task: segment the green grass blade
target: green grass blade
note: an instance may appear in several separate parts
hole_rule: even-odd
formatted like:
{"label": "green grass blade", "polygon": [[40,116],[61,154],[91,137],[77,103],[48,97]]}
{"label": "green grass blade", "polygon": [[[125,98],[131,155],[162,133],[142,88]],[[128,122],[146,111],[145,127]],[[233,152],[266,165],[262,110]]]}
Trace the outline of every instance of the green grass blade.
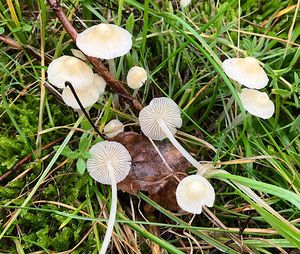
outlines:
{"label": "green grass blade", "polygon": [[[191,232],[195,235],[206,241],[213,246],[224,253],[237,254],[239,253],[222,243],[215,239],[200,231],[194,230],[191,229]],[[172,213],[168,211],[162,207],[152,200],[142,193],[140,193],[139,196],[140,197],[149,204],[156,209],[177,223],[181,225],[189,226],[189,224],[180,219]]]}
{"label": "green grass blade", "polygon": [[283,188],[266,183],[261,182],[244,177],[228,174],[217,174],[212,177],[222,180],[227,179],[229,179],[244,185],[256,190],[266,193],[271,194],[286,200],[293,204],[300,210],[300,196],[290,191]]}

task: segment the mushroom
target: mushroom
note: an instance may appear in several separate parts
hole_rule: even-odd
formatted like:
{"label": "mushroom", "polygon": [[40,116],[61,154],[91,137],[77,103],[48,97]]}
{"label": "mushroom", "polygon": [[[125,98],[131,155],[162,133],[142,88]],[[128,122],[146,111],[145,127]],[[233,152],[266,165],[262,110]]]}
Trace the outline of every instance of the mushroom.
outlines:
{"label": "mushroom", "polygon": [[258,60],[253,57],[247,57],[245,58],[234,58],[226,59],[222,64],[224,70],[228,77],[232,79],[249,88],[255,89],[259,89],[263,88],[267,85],[269,80],[264,70],[260,65]]}
{"label": "mushroom", "polygon": [[127,85],[134,90],[133,98],[137,93],[138,89],[143,86],[147,79],[147,73],[145,69],[141,67],[137,66],[133,66],[128,72],[127,77]]}
{"label": "mushroom", "polygon": [[176,191],[176,198],[177,202],[181,209],[188,212],[195,214],[201,214],[203,206],[212,207],[214,203],[215,197],[215,192],[212,186],[208,180],[202,176],[198,175],[190,175],[181,180],[178,185]]}
{"label": "mushroom", "polygon": [[[93,85],[86,89],[77,89],[75,90],[78,97],[81,103],[84,108],[90,107],[98,101],[100,95],[99,91],[97,87]],[[62,94],[62,98],[65,103],[69,106],[75,109],[81,109],[80,105],[78,103],[71,90],[70,87],[65,87],[63,90]]]}
{"label": "mushroom", "polygon": [[85,54],[89,56],[105,59],[111,59],[122,56],[129,52],[132,46],[132,37],[130,33],[126,30],[116,25],[102,23],[91,27],[78,34],[76,41],[77,47]]}
{"label": "mushroom", "polygon": [[92,69],[84,62],[76,57],[68,56],[61,56],[50,63],[47,71],[48,75],[48,79],[50,83],[58,88],[65,88],[65,82],[70,82],[75,89],[83,89],[88,87],[92,83],[94,78]]}
{"label": "mushroom", "polygon": [[244,88],[242,91],[239,95],[242,103],[246,111],[253,115],[261,118],[266,119],[270,118],[274,114],[275,108],[274,103],[269,99],[268,95],[264,92],[256,91],[258,90]]}
{"label": "mushroom", "polygon": [[124,126],[122,122],[121,123],[118,119],[114,119],[112,120],[106,124],[104,128],[104,132],[107,138],[112,138],[116,136],[120,133],[124,132]]}
{"label": "mushroom", "polygon": [[[87,88],[83,89],[74,89],[81,103],[84,108],[90,107],[98,101],[100,95],[104,92],[106,84],[105,80],[97,74],[93,74],[93,81]],[[81,108],[70,87],[65,87],[63,90],[62,94],[62,98],[65,103],[69,106],[75,109],[81,109]]]}
{"label": "mushroom", "polygon": [[191,0],[181,0],[180,3],[181,8],[184,8],[188,6],[191,2]]}
{"label": "mushroom", "polygon": [[100,254],[105,254],[109,244],[112,235],[117,209],[117,183],[123,180],[128,174],[130,170],[131,166],[131,157],[129,153],[125,147],[121,144],[117,142],[111,141],[104,141],[93,145],[89,151],[92,157],[87,160],[87,169],[91,177],[98,182],[104,184],[111,185],[112,189],[112,193],[111,206],[109,218],[105,235],[101,248]]}
{"label": "mushroom", "polygon": [[195,167],[201,172],[203,168],[201,164],[190,155],[180,144],[175,138],[174,135],[178,129],[175,128],[180,128],[182,125],[181,113],[178,106],[174,101],[169,98],[165,97],[161,97],[152,99],[148,106],[144,107],[139,114],[139,121],[141,129],[145,136],[154,140],[162,140],[167,137],[170,141],[185,158]]}

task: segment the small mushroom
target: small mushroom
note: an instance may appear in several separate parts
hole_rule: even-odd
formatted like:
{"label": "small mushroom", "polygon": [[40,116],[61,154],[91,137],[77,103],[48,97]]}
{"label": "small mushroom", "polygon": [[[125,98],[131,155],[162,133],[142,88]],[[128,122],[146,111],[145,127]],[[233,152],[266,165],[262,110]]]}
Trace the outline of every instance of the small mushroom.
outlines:
{"label": "small mushroom", "polygon": [[177,202],[181,209],[190,213],[197,214],[201,214],[203,206],[212,207],[214,203],[215,197],[215,193],[214,189],[208,180],[202,176],[198,175],[190,175],[181,180],[177,187],[176,192],[176,198]]}
{"label": "small mushroom", "polygon": [[180,3],[181,8],[184,8],[188,6],[191,2],[191,0],[181,0]]}
{"label": "small mushroom", "polygon": [[[98,90],[96,86],[91,86],[87,89],[77,89],[75,90],[78,97],[81,103],[84,108],[90,107],[98,101],[100,95]],[[62,94],[62,98],[65,103],[69,106],[75,109],[80,109],[80,105],[79,105],[70,88],[66,86],[63,90]]]}
{"label": "small mushroom", "polygon": [[118,119],[114,119],[112,120],[106,124],[104,128],[104,132],[107,138],[112,138],[116,136],[120,133],[124,132],[124,126],[122,122],[121,123]]}
{"label": "small mushroom", "polygon": [[174,136],[177,130],[176,128],[180,128],[182,125],[181,113],[176,103],[172,100],[166,97],[161,97],[152,99],[148,106],[144,107],[139,114],[139,121],[142,131],[144,135],[154,140],[162,140],[167,137],[170,141],[185,158],[195,167],[202,173],[203,169],[202,165],[189,154],[180,144],[175,138]]}
{"label": "small mushroom", "polygon": [[104,141],[93,145],[89,151],[92,157],[87,160],[87,169],[91,177],[98,182],[105,184],[111,185],[112,189],[112,193],[111,206],[109,218],[107,226],[107,230],[102,244],[100,254],[105,254],[109,244],[112,234],[116,216],[117,206],[117,183],[123,180],[128,174],[130,170],[131,166],[131,157],[127,149],[121,144],[117,142],[111,141]]}
{"label": "small mushroom", "polygon": [[111,59],[122,56],[129,52],[132,46],[132,37],[130,33],[126,30],[116,25],[102,23],[91,27],[78,34],[76,41],[77,47],[85,54],[89,56],[105,59]]}
{"label": "small mushroom", "polygon": [[133,89],[137,89],[143,86],[143,85],[147,79],[147,73],[145,69],[141,67],[137,66],[133,66],[128,72],[127,77],[127,83],[129,87]]}
{"label": "small mushroom", "polygon": [[89,86],[93,81],[93,72],[91,68],[87,64],[81,60],[75,57],[69,56],[62,56],[52,61],[49,65],[47,70],[48,78],[50,83],[58,88],[65,88],[65,82],[70,82],[75,89],[83,89]]}
{"label": "small mushroom", "polygon": [[133,66],[128,72],[127,77],[127,84],[130,88],[134,89],[133,97],[135,97],[137,93],[139,88],[143,86],[147,79],[147,73],[145,69],[141,67],[137,66]]}
{"label": "small mushroom", "polygon": [[249,88],[255,89],[259,89],[263,88],[267,85],[269,80],[264,70],[260,65],[258,60],[253,57],[247,57],[245,58],[231,58],[224,61],[222,65],[225,72],[228,76],[230,78]]}
{"label": "small mushroom", "polygon": [[273,115],[275,111],[275,107],[273,102],[269,99],[268,95],[264,92],[256,91],[258,90],[244,88],[240,94],[239,95],[242,103],[246,111],[255,116],[265,119],[269,119]]}
{"label": "small mushroom", "polygon": [[[81,103],[84,108],[90,107],[98,101],[99,97],[103,93],[105,89],[106,83],[103,78],[96,74],[93,74],[93,81],[89,86],[84,89],[74,89]],[[65,103],[69,106],[75,109],[80,109],[80,105],[79,105],[70,88],[71,87],[65,87],[63,90],[62,94],[62,98]]]}

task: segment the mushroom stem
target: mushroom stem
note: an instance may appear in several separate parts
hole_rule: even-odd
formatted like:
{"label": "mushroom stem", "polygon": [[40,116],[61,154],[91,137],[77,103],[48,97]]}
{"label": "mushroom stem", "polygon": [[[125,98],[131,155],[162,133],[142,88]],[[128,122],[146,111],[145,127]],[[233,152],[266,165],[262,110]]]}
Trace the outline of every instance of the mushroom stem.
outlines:
{"label": "mushroom stem", "polygon": [[115,79],[116,77],[116,67],[114,59],[110,59],[108,60],[109,70],[110,72]]}
{"label": "mushroom stem", "polygon": [[205,169],[202,165],[201,163],[200,163],[187,152],[176,139],[162,119],[158,119],[158,122],[160,127],[164,132],[170,141],[183,156],[196,168],[198,169],[198,173],[199,175],[203,175],[206,170]]}
{"label": "mushroom stem", "polygon": [[75,98],[77,102],[80,107],[81,110],[84,114],[91,125],[98,135],[104,139],[104,137],[99,131],[93,122],[90,118],[88,114],[80,101],[80,100],[73,86],[70,82],[66,81],[65,84],[66,87],[69,86],[71,91]]}
{"label": "mushroom stem", "polygon": [[138,89],[134,89],[134,91],[132,95],[133,99],[134,98],[137,96],[139,88]]}
{"label": "mushroom stem", "polygon": [[116,217],[117,207],[117,185],[114,170],[112,166],[110,161],[108,161],[107,164],[108,170],[110,177],[111,181],[112,193],[111,206],[110,213],[107,225],[107,228],[103,242],[101,247],[100,254],[105,254],[106,252],[112,236],[114,225]]}

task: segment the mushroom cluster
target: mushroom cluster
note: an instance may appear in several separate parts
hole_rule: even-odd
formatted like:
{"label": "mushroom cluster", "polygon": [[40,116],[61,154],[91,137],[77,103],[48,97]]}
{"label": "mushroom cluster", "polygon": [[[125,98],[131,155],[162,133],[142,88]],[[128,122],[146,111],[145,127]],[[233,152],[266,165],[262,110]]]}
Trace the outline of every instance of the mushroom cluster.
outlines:
{"label": "mushroom cluster", "polygon": [[[131,34],[124,29],[115,25],[107,24],[102,23],[98,25],[88,28],[77,36],[76,45],[84,54],[73,49],[73,54],[78,57],[64,56],[58,58],[51,63],[48,68],[48,79],[50,83],[59,88],[63,89],[62,93],[62,97],[65,103],[75,109],[81,109],[88,116],[84,109],[85,108],[93,105],[104,91],[106,83],[103,78],[93,73],[92,69],[85,62],[85,55],[105,59],[110,61],[114,58],[128,53],[132,45],[132,41]],[[205,171],[205,167],[199,162],[178,142],[174,136],[177,130],[182,124],[181,113],[177,104],[172,100],[165,97],[153,99],[148,106],[144,107],[140,112],[139,117],[140,126],[143,133],[151,139],[160,140],[167,138],[198,171],[197,175],[189,176],[180,181],[176,191],[176,196],[179,206],[184,210],[191,213],[198,214],[202,212],[203,206],[212,207],[215,199],[215,193],[213,188],[209,181],[202,176]],[[112,191],[111,206],[107,229],[101,248],[100,254],[106,253],[112,234],[116,216],[117,204],[117,183],[123,180],[129,172],[131,167],[131,157],[128,151],[122,144],[112,141],[102,141],[92,146],[88,152],[92,155],[87,161],[87,170],[90,176],[96,181],[102,184],[111,185]],[[137,66],[133,66],[129,71],[126,79],[129,87],[134,89],[133,98],[138,90],[147,81],[147,73],[144,68]],[[104,128],[104,132],[107,138],[111,138],[124,131],[124,126],[118,119],[112,119]],[[88,118],[97,133],[101,135],[97,129]],[[191,1],[185,1],[186,4]]]}
{"label": "mushroom cluster", "polygon": [[69,106],[75,109],[79,109],[81,108],[74,95],[71,89],[67,84],[71,83],[83,107],[86,108],[91,106],[98,101],[100,95],[104,92],[106,84],[105,80],[101,76],[94,74],[91,68],[83,61],[75,57],[69,56],[62,56],[52,61],[49,65],[47,73],[49,82],[53,85],[59,88],[63,89],[62,94],[62,98],[65,103]]}
{"label": "mushroom cluster", "polygon": [[[72,53],[79,58],[68,56],[63,56],[58,58],[51,62],[48,68],[48,79],[51,84],[59,88],[63,88],[62,97],[65,103],[75,109],[80,109],[81,107],[80,103],[85,108],[92,106],[96,102],[98,101],[99,97],[104,91],[106,84],[105,80],[101,77],[93,73],[92,69],[83,61],[77,58],[85,59],[84,55],[73,49]],[[114,25],[101,23],[85,30],[78,35],[76,41],[77,47],[86,55],[109,60],[124,55],[129,52],[132,46],[132,41],[131,34],[121,27]],[[80,102],[79,103],[71,88],[66,86],[66,82],[74,88]]]}
{"label": "mushroom cluster", "polygon": [[[111,185],[112,191],[111,208],[107,228],[101,248],[100,254],[105,254],[109,245],[113,230],[116,216],[117,206],[117,183],[123,180],[129,173],[131,166],[131,156],[125,147],[121,143],[110,141],[104,141],[96,144],[89,150],[91,157],[87,162],[87,169],[91,177],[99,183]],[[131,33],[120,27],[115,25],[101,23],[85,30],[78,35],[76,41],[77,47],[86,55],[103,59],[107,59],[110,65],[112,64],[112,59],[118,57],[125,55],[131,49],[132,43]],[[104,128],[104,132],[107,138],[111,138],[124,131],[124,126],[118,119],[112,119]],[[95,85],[100,89],[100,80],[97,80]],[[89,98],[92,98],[92,93]]]}
{"label": "mushroom cluster", "polygon": [[275,108],[274,103],[271,101],[266,93],[255,90],[256,89],[261,89],[267,86],[269,80],[264,70],[260,65],[259,61],[253,57],[247,57],[243,58],[234,58],[226,59],[222,64],[224,70],[228,77],[247,87],[243,89],[239,95],[242,103],[246,111],[247,111],[251,114],[261,118],[266,119],[270,118],[274,114]]}
{"label": "mushroom cluster", "polygon": [[[202,176],[207,169],[200,163],[187,151],[181,145],[174,136],[178,128],[182,126],[181,112],[177,104],[172,100],[166,97],[161,97],[152,99],[148,106],[144,107],[139,114],[139,121],[142,132],[149,138],[156,140],[162,140],[167,137],[170,141],[177,149],[198,171],[197,175],[184,178],[179,184],[176,191],[176,197],[178,205],[184,210],[191,213],[199,214],[202,210],[202,206],[212,206],[215,198],[214,190],[211,184]],[[188,179],[194,180],[192,182]]]}

